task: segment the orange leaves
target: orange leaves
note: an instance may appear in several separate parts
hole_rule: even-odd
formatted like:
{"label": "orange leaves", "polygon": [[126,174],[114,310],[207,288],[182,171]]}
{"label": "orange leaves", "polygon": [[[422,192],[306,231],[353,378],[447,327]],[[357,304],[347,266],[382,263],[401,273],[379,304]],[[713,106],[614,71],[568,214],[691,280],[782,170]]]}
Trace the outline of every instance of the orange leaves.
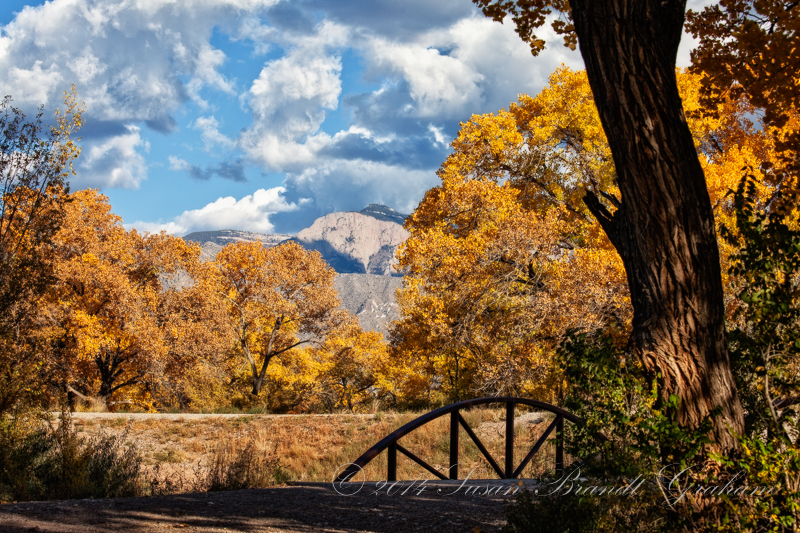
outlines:
{"label": "orange leaves", "polygon": [[41,300],[53,278],[53,237],[63,217],[62,209],[66,192],[66,179],[71,169],[71,161],[80,152],[70,137],[81,125],[81,107],[73,93],[65,96],[66,114],[56,114],[56,126],[50,128],[49,135],[43,133],[41,109],[33,120],[27,120],[23,113],[11,105],[11,96],[0,99],[0,415],[24,398],[29,399],[43,394],[53,364],[44,355],[47,329],[40,319]]}
{"label": "orange leaves", "polygon": [[[295,242],[268,249],[258,242],[238,243],[225,247],[213,262],[200,263],[198,247],[166,234],[151,235],[123,229],[120,218],[112,214],[106,198],[91,190],[76,192],[67,206],[65,223],[56,237],[58,283],[49,291],[47,312],[51,325],[52,344],[57,347],[61,376],[73,392],[112,404],[123,399],[144,408],[171,405],[214,408],[238,399],[240,404],[253,404],[263,387],[268,390],[267,405],[272,410],[288,410],[317,403],[307,401],[319,390],[319,375],[343,377],[346,365],[333,347],[346,344],[359,362],[356,367],[359,373],[368,367],[362,354],[375,352],[365,346],[375,341],[374,337],[348,325],[348,314],[338,309],[339,303],[333,284],[335,273],[316,252],[308,252]],[[347,401],[359,403],[363,389],[353,392],[345,386]],[[243,383],[253,392],[243,397],[237,386]],[[309,347],[325,342],[326,348],[319,352]],[[344,341],[329,335],[335,329]]]}
{"label": "orange leaves", "polygon": [[160,305],[163,296],[161,275],[191,266],[199,258],[199,250],[172,236],[141,234],[125,231],[118,216],[112,214],[106,198],[92,189],[75,192],[65,207],[66,217],[55,239],[57,258],[56,268],[58,283],[52,287],[49,297],[52,318],[61,340],[57,342],[63,373],[61,377],[74,389],[87,396],[96,396],[107,402],[119,391],[129,390],[148,407],[150,401],[142,388],[146,383],[149,391],[169,380],[168,371],[181,371],[168,361],[173,354],[167,329],[162,327],[164,319]]}
{"label": "orange leaves", "polygon": [[[757,109],[762,128],[774,138],[774,151],[770,158],[771,166],[765,177],[772,186],[779,186],[786,192],[797,193],[800,170],[800,130],[797,125],[800,112],[800,77],[797,73],[800,66],[800,6],[795,2],[783,0],[722,0],[697,12],[687,11],[686,27],[700,43],[692,53],[692,70],[699,74],[700,98],[712,115],[722,100],[747,100]],[[788,200],[786,207],[792,209],[797,200],[790,195],[784,195]]]}
{"label": "orange leaves", "polygon": [[616,194],[612,159],[584,72],[561,67],[550,78],[550,85],[534,98],[520,94],[519,102],[498,113],[472,117],[469,122],[463,124],[458,136],[453,143],[454,152],[444,163],[438,173],[444,186],[468,178],[474,180],[484,179],[499,183],[507,180],[520,190],[519,202],[527,208],[542,209],[549,205],[562,205],[571,213],[570,218],[588,220],[588,212],[581,201],[586,189]]}
{"label": "orange leaves", "polygon": [[[430,387],[439,379],[450,398],[458,398],[480,388],[491,394],[513,392],[523,383],[523,376],[540,371],[539,361],[518,365],[522,339],[534,325],[529,321],[532,303],[541,300],[549,289],[542,282],[553,275],[553,265],[546,257],[561,255],[559,241],[565,227],[558,208],[540,214],[523,208],[517,200],[520,193],[510,182],[501,184],[484,178],[456,180],[452,178],[428,193],[407,226],[412,234],[399,251],[400,265],[408,272],[400,299],[405,317],[395,325],[392,332],[396,358],[414,372],[426,374]],[[406,376],[406,395],[419,394],[418,379]]]}
{"label": "orange leaves", "polygon": [[394,384],[391,378],[393,374],[387,356],[387,347],[380,333],[362,331],[355,320],[350,320],[332,332],[314,353],[319,363],[318,388],[315,394],[317,399],[327,411],[342,409],[354,411],[360,406],[369,404],[380,395],[394,388]]}
{"label": "orange leaves", "polygon": [[538,37],[534,32],[544,24],[547,18],[555,11],[559,16],[553,17],[551,25],[555,33],[562,36],[566,47],[575,50],[577,43],[577,37],[571,18],[571,12],[568,0],[473,0],[474,3],[480,7],[485,16],[492,18],[496,21],[502,22],[507,16],[511,18],[521,39],[529,44],[533,55],[538,55],[545,47],[546,42]]}
{"label": "orange leaves", "polygon": [[765,110],[767,123],[776,127],[784,127],[789,113],[800,109],[800,94],[797,75],[800,58],[798,50],[798,37],[800,29],[800,12],[796,3],[779,0],[722,0],[719,4],[706,7],[701,13],[689,11],[687,15],[687,29],[700,39],[700,45],[691,54],[696,71],[705,73],[702,84],[703,96],[713,101],[730,92],[737,96],[744,94],[757,106]]}

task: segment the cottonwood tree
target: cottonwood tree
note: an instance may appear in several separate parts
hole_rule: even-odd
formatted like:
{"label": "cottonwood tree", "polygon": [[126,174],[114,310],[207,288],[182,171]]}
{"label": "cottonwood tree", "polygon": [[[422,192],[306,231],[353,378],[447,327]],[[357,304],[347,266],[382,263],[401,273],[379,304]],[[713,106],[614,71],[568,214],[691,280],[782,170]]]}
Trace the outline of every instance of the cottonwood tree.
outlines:
{"label": "cottonwood tree", "polygon": [[387,346],[380,333],[373,331],[362,331],[354,316],[328,335],[318,348],[313,351],[313,355],[319,363],[318,375],[315,380],[318,385],[315,395],[327,411],[343,408],[353,412],[363,405],[376,399],[390,388],[387,378],[390,372],[387,356]]}
{"label": "cottonwood tree", "polygon": [[737,448],[735,434],[743,432],[743,413],[725,344],[723,297],[720,262],[712,208],[703,172],[683,110],[675,75],[675,64],[685,18],[686,0],[556,0],[548,1],[474,0],[487,15],[501,22],[509,14],[522,38],[530,43],[534,55],[543,49],[545,43],[533,33],[554,10],[561,15],[552,25],[570,47],[579,46],[598,112],[613,158],[620,197],[587,190],[584,202],[617,249],[625,266],[633,310],[631,345],[648,372],[659,377],[662,399],[674,394],[681,399],[676,418],[684,427],[696,427],[718,407],[722,414],[713,420],[712,438],[721,451]]}
{"label": "cottonwood tree", "polygon": [[338,309],[340,303],[333,285],[335,271],[327,265],[318,252],[309,252],[293,241],[271,248],[265,248],[261,242],[231,243],[218,253],[214,261],[218,275],[218,292],[228,302],[228,315],[239,352],[249,370],[252,396],[259,395],[267,377],[267,370],[273,358],[291,359],[296,348],[322,340],[327,333],[347,319],[347,313]]}
{"label": "cottonwood tree", "polygon": [[159,375],[152,392],[160,405],[170,406],[212,409],[221,405],[229,405],[229,389],[226,385],[227,375],[227,358],[234,339],[228,318],[226,302],[218,295],[216,284],[216,269],[212,263],[200,261],[194,250],[188,261],[182,261],[182,268],[171,274],[161,276],[163,289],[158,298],[156,316],[166,352],[163,371]]}
{"label": "cottonwood tree", "polygon": [[[440,185],[430,190],[405,225],[411,234],[398,256],[406,274],[400,299],[402,319],[393,326],[394,353],[413,374],[420,374],[431,386],[435,376],[443,377],[442,388],[453,400],[464,394],[534,394],[545,399],[554,393],[552,377],[548,380],[548,360],[567,328],[600,329],[612,323],[629,332],[631,312],[625,273],[621,260],[603,232],[599,231],[582,199],[586,189],[614,193],[615,170],[585,72],[562,67],[551,74],[548,85],[536,96],[523,95],[505,111],[474,116],[462,125],[450,155],[439,170]],[[742,167],[776,159],[774,139],[762,126],[751,121],[754,109],[745,99],[721,101],[715,117],[699,114],[699,76],[680,72],[677,79],[699,158],[706,174],[717,226],[735,227],[733,203],[726,193],[738,184]],[[731,244],[720,242],[724,268],[723,278],[729,317],[733,314],[737,280],[727,275]],[[417,387],[409,387],[406,396],[426,393]]]}
{"label": "cottonwood tree", "polygon": [[128,394],[126,400],[147,407],[153,407],[152,384],[165,380],[165,373],[172,371],[180,375],[185,370],[168,359],[177,353],[171,350],[163,327],[171,321],[159,315],[159,303],[164,294],[160,275],[176,271],[199,259],[199,248],[188,246],[182,239],[163,234],[151,235],[125,230],[119,217],[112,213],[106,197],[91,188],[73,193],[66,207],[66,217],[55,238],[57,283],[49,291],[46,312],[55,354],[61,370],[60,380],[64,387],[83,399],[95,401],[107,407],[122,390]]}
{"label": "cottonwood tree", "polygon": [[72,162],[81,152],[72,137],[82,124],[81,114],[84,109],[73,91],[65,94],[65,112],[56,111],[55,125],[45,134],[41,109],[33,120],[28,120],[22,112],[11,105],[12,97],[5,97],[0,103],[0,414],[12,408],[26,392],[41,393],[42,377],[47,365],[37,323],[40,300],[54,279],[52,245],[53,238],[63,218],[63,206],[68,190],[68,178],[73,173]]}
{"label": "cottonwood tree", "polygon": [[[588,290],[579,291],[578,261],[570,261],[569,250],[560,247],[566,232],[562,208],[551,208],[542,213],[523,207],[519,201],[520,192],[510,181],[500,184],[489,178],[471,179],[447,174],[441,186],[429,191],[406,226],[411,233],[398,255],[405,273],[403,290],[399,299],[403,317],[391,328],[394,357],[420,368],[429,380],[441,379],[441,388],[448,400],[456,401],[474,395],[504,395],[535,394],[539,397],[549,397],[554,390],[546,346],[554,347],[558,332],[569,325],[593,324],[597,314],[589,312],[589,305],[574,307],[575,300],[592,301]],[[583,288],[606,288],[613,277]],[[601,261],[598,269],[589,269],[592,276],[600,276],[607,264]],[[573,277],[564,279],[563,274],[567,262],[573,267]],[[615,286],[625,280],[618,275]]]}

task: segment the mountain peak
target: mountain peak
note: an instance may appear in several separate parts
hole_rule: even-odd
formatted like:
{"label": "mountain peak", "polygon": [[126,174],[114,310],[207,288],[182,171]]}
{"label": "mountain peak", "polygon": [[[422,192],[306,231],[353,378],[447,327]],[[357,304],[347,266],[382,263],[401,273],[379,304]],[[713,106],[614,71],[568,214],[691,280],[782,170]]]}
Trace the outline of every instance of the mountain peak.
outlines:
{"label": "mountain peak", "polygon": [[398,224],[403,225],[404,222],[408,215],[402,214],[387,206],[380,204],[376,204],[370,204],[359,212],[364,215],[372,217],[379,220],[397,223]]}
{"label": "mountain peak", "polygon": [[404,228],[392,220],[383,220],[365,213],[353,212],[337,212],[320,217],[309,227],[298,233],[294,239],[307,249],[319,251],[332,267],[339,273],[366,273],[384,275],[397,275],[393,268],[396,261],[394,256],[397,247],[408,238],[409,234]]}

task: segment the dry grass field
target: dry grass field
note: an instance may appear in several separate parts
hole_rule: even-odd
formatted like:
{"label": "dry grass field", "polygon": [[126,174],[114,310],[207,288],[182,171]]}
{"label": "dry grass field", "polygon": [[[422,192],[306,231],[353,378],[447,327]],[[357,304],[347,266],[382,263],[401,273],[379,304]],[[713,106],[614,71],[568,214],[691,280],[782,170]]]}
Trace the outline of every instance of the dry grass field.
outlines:
{"label": "dry grass field", "polygon": [[[422,413],[380,413],[368,415],[169,415],[76,413],[72,422],[80,433],[88,437],[104,434],[123,435],[126,442],[138,449],[149,472],[161,480],[160,492],[192,492],[194,481],[222,458],[240,453],[257,454],[278,462],[275,479],[263,481],[265,485],[296,481],[315,482],[330,482],[339,466],[351,462],[386,435],[417,417]],[[399,440],[402,445],[445,474],[449,457],[449,417],[445,416],[418,429]],[[468,423],[501,466],[504,460],[504,409],[477,409],[461,412]],[[553,414],[523,412],[515,418],[515,464],[519,463],[549,424]],[[460,429],[460,478],[470,474],[471,480],[496,478],[490,466],[464,430]],[[545,445],[523,472],[522,478],[539,479],[554,463],[554,447]],[[398,458],[398,479],[405,480],[434,478],[425,470],[400,454]],[[376,481],[386,479],[386,455],[385,451],[365,468],[366,479]]]}

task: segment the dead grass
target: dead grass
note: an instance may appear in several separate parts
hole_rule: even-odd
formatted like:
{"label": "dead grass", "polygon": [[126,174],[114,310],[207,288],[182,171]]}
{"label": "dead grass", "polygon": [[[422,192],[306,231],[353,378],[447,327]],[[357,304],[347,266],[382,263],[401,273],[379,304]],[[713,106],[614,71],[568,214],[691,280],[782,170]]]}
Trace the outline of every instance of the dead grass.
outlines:
{"label": "dead grass", "polygon": [[[191,486],[192,481],[214,469],[212,459],[226,449],[232,454],[239,453],[250,443],[250,452],[265,455],[268,449],[279,461],[281,480],[330,482],[337,468],[354,460],[383,437],[417,417],[422,413],[379,413],[375,415],[303,415],[276,417],[265,415],[250,415],[231,418],[209,416],[201,419],[129,419],[122,417],[111,419],[75,419],[74,423],[88,435],[103,433],[120,434],[127,432],[127,440],[136,444],[147,465],[161,475],[174,478],[169,484],[176,491]],[[444,416],[417,429],[400,440],[400,444],[443,473],[447,474],[449,458],[449,416]],[[473,409],[461,413],[502,468],[504,464],[505,411],[498,409]],[[515,420],[515,465],[519,463],[549,424],[553,417],[551,413],[535,414],[520,412]],[[492,469],[464,430],[459,431],[459,478],[469,475],[473,479],[497,478]],[[539,478],[554,465],[554,447],[545,444],[523,472],[522,478]],[[411,460],[398,453],[398,479],[432,479],[432,475]],[[388,471],[385,451],[366,466],[365,475],[367,480],[384,480]]]}

